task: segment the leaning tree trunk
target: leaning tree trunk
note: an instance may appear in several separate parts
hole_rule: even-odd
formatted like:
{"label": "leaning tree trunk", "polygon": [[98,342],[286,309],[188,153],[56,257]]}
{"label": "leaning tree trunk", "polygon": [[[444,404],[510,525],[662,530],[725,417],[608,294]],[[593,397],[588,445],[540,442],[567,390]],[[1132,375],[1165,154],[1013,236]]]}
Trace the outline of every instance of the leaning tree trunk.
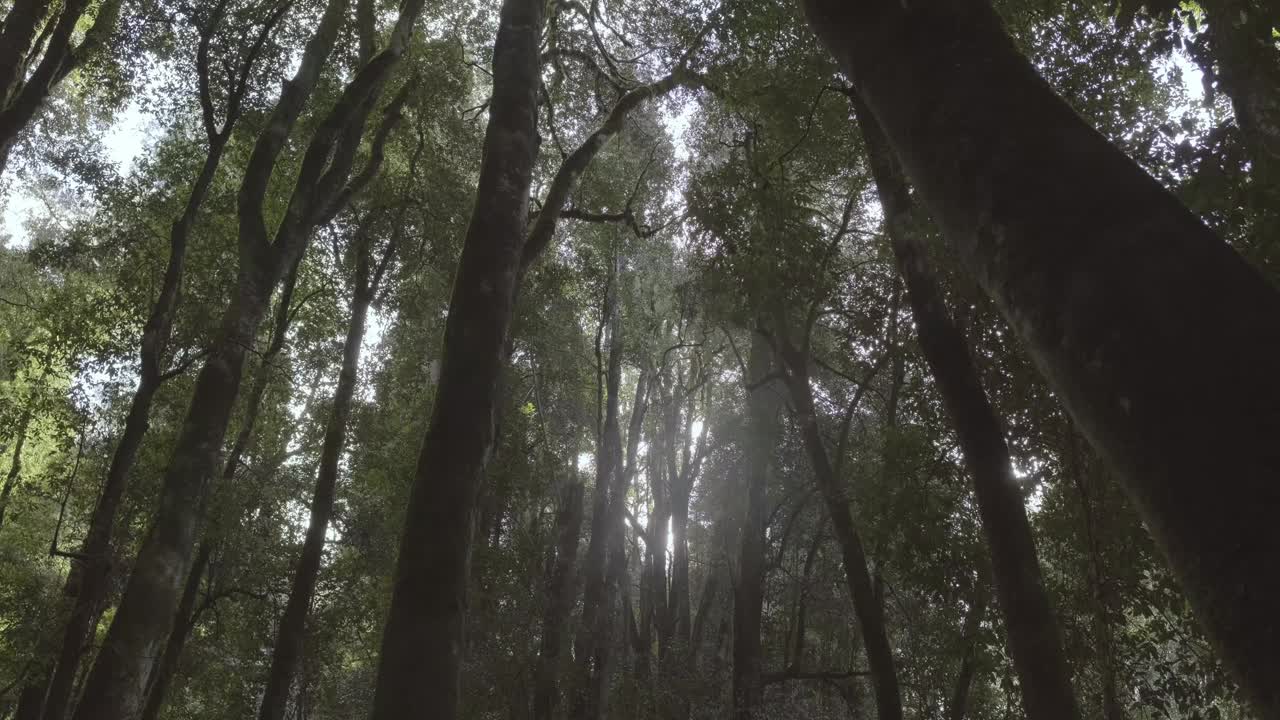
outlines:
{"label": "leaning tree trunk", "polygon": [[[356,229],[355,268],[350,315],[338,383],[324,436],[317,480],[310,507],[309,523],[290,594],[279,625],[267,682],[258,720],[281,720],[285,717],[293,681],[301,664],[306,621],[317,584],[327,530],[334,505],[340,461],[345,446],[369,308],[378,292],[388,264],[394,256],[401,236],[401,213],[384,254],[374,267],[371,256],[371,228],[363,227]],[[287,314],[280,319],[287,323]]]}
{"label": "leaning tree trunk", "polygon": [[1074,720],[1080,716],[1070,681],[1070,672],[1057,623],[1044,588],[1030,524],[999,419],[987,396],[963,335],[952,321],[937,282],[929,268],[926,248],[922,246],[909,190],[876,123],[856,97],[852,97],[862,131],[899,273],[905,282],[921,350],[931,371],[960,442],[961,451],[973,479],[980,519],[990,552],[995,590],[1008,634],[1009,651],[1018,674],[1025,713],[1033,720]]}
{"label": "leaning tree trunk", "polygon": [[1183,586],[1196,615],[1254,707],[1263,716],[1280,716],[1280,622],[1275,622],[1274,598],[1280,595],[1280,526],[1273,517],[1280,498],[1274,470],[1280,466],[1280,377],[1274,370],[1280,344],[1280,293],[1146,173],[1089,126],[1052,92],[1012,43],[986,0],[966,0],[904,5],[896,0],[805,0],[811,24],[848,73],[950,243],[1026,344],[1034,360],[1085,435],[1120,478]]}
{"label": "leaning tree trunk", "polygon": [[[169,688],[197,620],[199,611],[194,602],[209,565],[210,556],[218,555],[228,529],[215,520],[212,527],[206,528],[191,568],[186,577],[183,591],[173,618],[163,653],[152,670],[147,684],[142,720],[153,720],[164,706]],[[284,349],[292,316],[291,310],[299,266],[295,263],[284,280],[276,306],[271,338],[260,358],[252,387],[246,398],[240,429],[224,461],[219,481],[225,489],[233,482],[245,454],[251,448],[255,429],[273,372],[275,360]]]}
{"label": "leaning tree trunk", "polygon": [[168,690],[176,674],[186,644],[199,618],[197,603],[201,583],[213,552],[213,545],[207,538],[199,548],[191,570],[186,579],[172,629],[166,641],[164,652],[149,679],[144,708],[139,720],[157,720],[166,702]]}
{"label": "leaning tree trunk", "polygon": [[766,546],[765,529],[768,485],[772,470],[772,462],[779,434],[778,407],[775,386],[764,382],[770,371],[772,354],[767,339],[754,333],[747,366],[748,400],[748,422],[743,471],[747,484],[745,515],[741,529],[738,577],[734,590],[733,633],[733,719],[738,720],[761,720],[763,700],[763,659],[761,639],[761,626],[766,574],[765,550]]}
{"label": "leaning tree trunk", "polygon": [[875,591],[864,546],[852,519],[847,489],[842,487],[829,458],[819,428],[807,371],[808,358],[784,339],[780,351],[787,367],[786,380],[805,447],[811,462],[816,485],[824,500],[841,555],[847,583],[862,638],[880,720],[902,720],[903,715],[900,689],[882,606]]}

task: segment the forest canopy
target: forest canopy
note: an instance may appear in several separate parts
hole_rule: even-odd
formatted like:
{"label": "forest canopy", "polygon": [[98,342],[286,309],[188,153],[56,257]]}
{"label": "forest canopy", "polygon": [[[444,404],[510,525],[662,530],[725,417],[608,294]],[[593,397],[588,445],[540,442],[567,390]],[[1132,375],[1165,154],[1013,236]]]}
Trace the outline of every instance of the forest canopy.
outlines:
{"label": "forest canopy", "polygon": [[1280,714],[1280,230],[1280,5],[1274,0],[693,0],[0,0],[0,720],[288,719],[659,720],[804,718],[1106,720],[1275,720]]}

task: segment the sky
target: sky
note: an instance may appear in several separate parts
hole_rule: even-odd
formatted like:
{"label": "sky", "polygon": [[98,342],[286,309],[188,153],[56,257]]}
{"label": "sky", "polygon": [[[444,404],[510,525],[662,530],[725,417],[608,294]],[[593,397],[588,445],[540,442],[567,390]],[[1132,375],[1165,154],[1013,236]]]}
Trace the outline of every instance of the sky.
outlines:
{"label": "sky", "polygon": [[[141,154],[150,138],[151,119],[143,110],[139,102],[135,99],[118,115],[103,140],[105,155],[117,168],[121,175],[127,175],[132,171],[135,159]],[[27,247],[27,236],[23,224],[30,214],[40,209],[40,200],[15,182],[4,199],[3,213],[0,217],[0,235],[9,235],[11,247]]]}

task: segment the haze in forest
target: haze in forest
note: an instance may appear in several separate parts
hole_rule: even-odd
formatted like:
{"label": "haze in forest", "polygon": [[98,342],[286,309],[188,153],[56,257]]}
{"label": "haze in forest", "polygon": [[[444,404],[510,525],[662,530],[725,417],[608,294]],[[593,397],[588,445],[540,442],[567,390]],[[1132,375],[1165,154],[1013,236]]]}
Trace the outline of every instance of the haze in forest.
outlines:
{"label": "haze in forest", "polygon": [[859,720],[1280,720],[1280,373],[1280,7],[1275,0],[766,0],[466,0],[0,0],[0,720],[403,720]]}

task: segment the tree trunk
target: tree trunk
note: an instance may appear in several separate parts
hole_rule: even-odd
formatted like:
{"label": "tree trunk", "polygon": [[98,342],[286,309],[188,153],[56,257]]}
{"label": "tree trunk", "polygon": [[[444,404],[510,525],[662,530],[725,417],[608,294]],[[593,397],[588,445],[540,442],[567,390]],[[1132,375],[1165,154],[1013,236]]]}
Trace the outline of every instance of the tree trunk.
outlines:
{"label": "tree trunk", "polygon": [[182,215],[172,224],[169,238],[170,253],[160,292],[144,329],[140,348],[141,372],[138,386],[132,398],[124,429],[113,456],[80,551],[80,568],[72,573],[79,576],[79,588],[63,634],[63,639],[43,716],[43,720],[62,720],[72,700],[72,688],[84,649],[106,597],[111,575],[111,541],[117,512],[128,486],[128,477],[149,427],[150,410],[156,393],[167,375],[162,371],[163,355],[169,343],[173,318],[177,307],[184,270],[188,237],[214,179],[233,119],[220,134],[212,136],[204,164],[193,185]]}
{"label": "tree trunk", "polygon": [[747,499],[739,546],[739,572],[734,592],[733,693],[733,717],[737,720],[761,720],[763,700],[761,626],[766,576],[765,543],[768,486],[779,432],[777,395],[773,384],[763,383],[771,367],[771,350],[766,339],[754,333],[747,367],[748,399],[748,433],[744,452]]}
{"label": "tree trunk", "polygon": [[557,538],[554,566],[547,583],[547,605],[544,611],[542,633],[533,706],[533,720],[551,720],[560,701],[558,679],[562,653],[567,641],[567,626],[574,603],[575,568],[583,515],[583,485],[579,482],[571,482],[563,488],[556,518]]}
{"label": "tree trunk", "polygon": [[786,379],[805,446],[813,466],[815,482],[823,498],[841,554],[847,582],[863,642],[875,695],[879,720],[902,720],[902,702],[897,675],[882,608],[875,592],[863,543],[854,525],[846,490],[836,476],[820,434],[806,367],[809,359],[785,341],[782,353],[787,369]]}
{"label": "tree trunk", "polygon": [[15,433],[15,440],[9,469],[6,474],[3,486],[0,490],[0,529],[2,529],[6,510],[13,490],[17,487],[21,479],[22,455],[33,413],[32,408],[28,407],[24,410]]}
{"label": "tree trunk", "polygon": [[947,705],[945,716],[948,720],[963,720],[968,710],[969,696],[976,671],[980,628],[986,614],[988,599],[988,590],[981,575],[977,580],[965,617],[961,640],[963,644],[963,653],[952,694]]}
{"label": "tree trunk", "polygon": [[76,720],[127,718],[140,710],[146,681],[159,654],[181,594],[181,586],[190,571],[190,548],[194,545],[211,476],[239,386],[246,348],[252,346],[272,282],[259,276],[242,290],[225,318],[223,333],[217,349],[200,373],[190,408],[165,476],[157,517],[145,540],[117,612],[87,683],[84,697],[77,710]]}
{"label": "tree trunk", "polygon": [[46,696],[47,685],[45,681],[45,677],[41,676],[35,682],[24,685],[19,695],[14,720],[36,720],[40,718]]}
{"label": "tree trunk", "polygon": [[28,53],[41,24],[51,5],[47,0],[15,0],[4,18],[0,36],[0,109],[6,105],[16,86],[20,87],[28,62]]}
{"label": "tree trunk", "polygon": [[319,193],[337,170],[321,173],[327,158],[343,155],[332,152],[336,137],[328,128],[355,122],[356,109],[375,89],[354,87],[359,83],[381,87],[376,78],[366,73],[372,62],[358,73],[309,145],[284,219],[269,242],[261,209],[269,177],[281,150],[319,77],[320,67],[330,53],[346,13],[346,0],[330,0],[304,52],[296,75],[286,85],[249,158],[238,198],[240,260],[237,288],[212,351],[197,376],[195,391],[163,479],[158,511],[143,543],[117,612],[93,667],[75,715],[76,720],[122,720],[141,711],[148,678],[161,651],[192,564],[192,554],[208,491],[241,382],[246,351],[253,346],[275,286],[304,250],[312,224],[332,199]]}
{"label": "tree trunk", "polygon": [[540,79],[538,58],[544,3],[534,0],[504,0],[495,45],[493,90],[477,196],[454,285],[446,327],[441,369],[432,418],[419,456],[397,562],[391,608],[384,631],[372,717],[385,720],[428,715],[446,720],[457,717],[474,514],[484,467],[493,448],[500,378],[521,263],[532,169],[537,153],[536,107]]}
{"label": "tree trunk", "polygon": [[895,0],[805,0],[811,24],[851,78],[951,245],[1001,310],[1084,434],[1119,476],[1182,584],[1202,625],[1260,715],[1280,717],[1280,623],[1274,622],[1274,598],[1280,594],[1280,573],[1269,571],[1280,554],[1280,528],[1272,515],[1280,500],[1274,469],[1280,466],[1280,379],[1271,360],[1280,346],[1280,293],[1155,182],[1058,99],[1008,39],[995,12],[982,0],[903,5]]}
{"label": "tree trunk", "polygon": [[949,414],[974,485],[981,523],[989,546],[996,596],[1007,627],[1009,650],[1019,677],[1025,713],[1034,720],[1076,720],[1079,711],[1070,682],[1070,673],[1057,624],[1043,583],[1021,488],[1017,482],[999,418],[989,402],[964,337],[951,320],[937,282],[928,266],[927,252],[919,240],[920,227],[912,227],[915,213],[909,190],[876,123],[857,98],[853,97],[899,272],[906,284],[920,346]]}
{"label": "tree trunk", "polygon": [[607,674],[612,625],[609,620],[614,615],[612,586],[614,539],[622,533],[621,520],[623,477],[621,437],[619,417],[623,344],[619,292],[620,278],[615,264],[610,273],[604,312],[607,319],[609,350],[605,371],[605,414],[597,444],[595,485],[591,531],[584,566],[583,608],[580,628],[574,646],[577,668],[571,716],[577,720],[593,720],[604,715],[607,698]]}
{"label": "tree trunk", "polygon": [[[28,77],[25,72],[35,58],[27,54],[31,38],[27,25],[29,18],[22,8],[15,18],[13,12],[6,16],[5,32],[7,36],[10,17],[14,19],[15,45],[11,50],[23,56],[14,67],[5,60],[0,70],[7,77],[0,77],[9,87],[0,89],[0,176],[5,169],[10,151],[21,133],[36,115],[53,89],[74,69],[103,47],[114,31],[121,7],[121,0],[107,0],[98,5],[93,24],[87,29],[79,46],[72,47],[73,35],[88,5],[88,0],[67,0],[56,18],[42,57]],[[36,10],[37,22],[48,10],[48,3],[39,3],[43,10]],[[0,41],[8,42],[10,37],[1,37]]]}
{"label": "tree trunk", "polygon": [[149,679],[145,705],[139,720],[156,720],[164,706],[171,683],[176,674],[186,643],[198,620],[197,601],[202,580],[212,555],[213,543],[206,539],[201,545],[186,581],[172,628],[166,641],[164,653]]}
{"label": "tree trunk", "polygon": [[325,432],[317,480],[311,503],[309,524],[288,600],[279,625],[270,669],[258,720],[283,720],[288,705],[291,688],[301,660],[306,621],[318,578],[326,534],[335,499],[337,479],[355,390],[368,309],[378,288],[370,286],[367,248],[361,248],[341,369],[332,407]]}
{"label": "tree trunk", "polygon": [[1266,10],[1250,0],[1208,0],[1202,4],[1208,25],[1206,32],[1220,85],[1231,101],[1236,122],[1240,129],[1252,164],[1252,172],[1264,189],[1263,199],[1274,203],[1280,188],[1280,55],[1273,32],[1280,18],[1270,16]]}

